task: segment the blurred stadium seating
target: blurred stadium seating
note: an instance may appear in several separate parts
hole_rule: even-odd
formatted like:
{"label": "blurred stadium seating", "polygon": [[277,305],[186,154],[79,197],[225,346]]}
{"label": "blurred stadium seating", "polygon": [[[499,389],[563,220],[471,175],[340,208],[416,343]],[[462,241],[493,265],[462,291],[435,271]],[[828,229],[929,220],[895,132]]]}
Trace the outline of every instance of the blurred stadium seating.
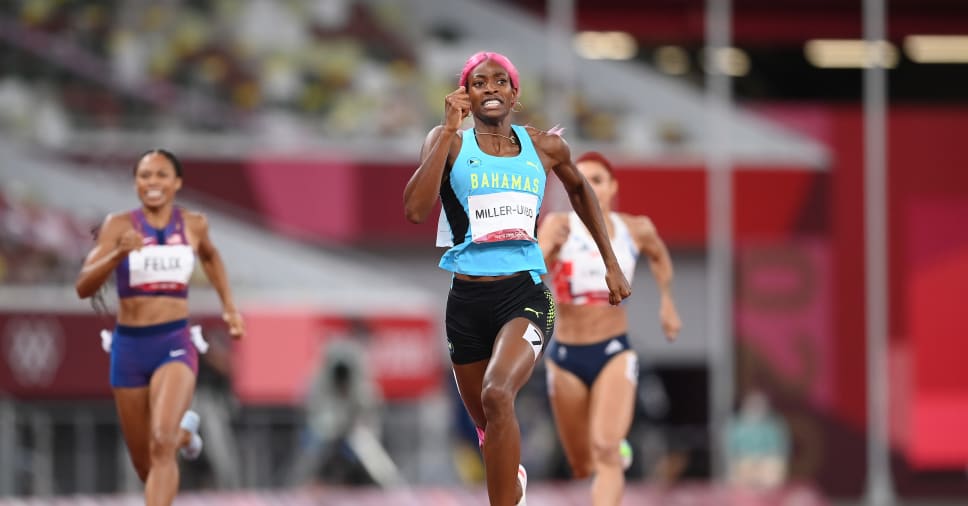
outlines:
{"label": "blurred stadium seating", "polygon": [[84,243],[90,240],[93,224],[83,222],[81,218],[65,209],[60,209],[45,202],[38,195],[31,195],[30,189],[7,183],[0,199],[0,283],[19,285],[42,284],[68,284],[76,275],[79,260],[86,254]]}

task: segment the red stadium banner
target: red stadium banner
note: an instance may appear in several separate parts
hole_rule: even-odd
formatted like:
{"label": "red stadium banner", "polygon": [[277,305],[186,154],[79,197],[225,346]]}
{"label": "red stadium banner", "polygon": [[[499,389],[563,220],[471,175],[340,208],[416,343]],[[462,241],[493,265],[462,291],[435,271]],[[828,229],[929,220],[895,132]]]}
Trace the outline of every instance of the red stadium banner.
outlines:
{"label": "red stadium banner", "polygon": [[909,272],[903,288],[908,295],[906,310],[909,324],[909,346],[894,346],[907,352],[906,361],[909,365],[908,385],[895,385],[895,389],[910,396],[905,401],[909,410],[899,410],[902,419],[894,422],[907,430],[902,436],[907,443],[907,455],[916,467],[923,469],[962,469],[968,461],[968,438],[960,435],[968,425],[968,369],[964,365],[964,358],[968,352],[968,321],[964,318],[968,289],[968,229],[964,225],[968,219],[968,203],[963,199],[915,199],[908,208],[906,224],[911,237],[906,249]]}
{"label": "red stadium banner", "polygon": [[332,342],[343,339],[354,339],[364,350],[367,367],[386,399],[397,400],[417,398],[435,390],[441,383],[446,356],[432,318],[427,315],[399,314],[379,314],[355,317],[323,314],[308,310],[246,312],[247,328],[250,336],[235,344],[236,393],[243,402],[258,404],[302,404],[313,375],[325,361],[327,346]]}
{"label": "red stadium banner", "polygon": [[[335,339],[357,339],[365,355],[364,359],[384,397],[390,400],[417,398],[440,386],[446,356],[431,317],[426,315],[383,313],[357,317],[323,314],[307,310],[270,313],[246,313],[247,337],[233,343],[234,385],[241,402],[259,404],[301,404],[309,381],[325,356],[327,344]],[[21,400],[106,399],[111,397],[109,382],[109,355],[101,348],[100,331],[113,328],[113,322],[95,314],[17,313],[0,313],[0,392]],[[204,332],[221,332],[224,326],[217,315],[204,315],[190,319],[190,323],[201,325]]]}
{"label": "red stadium banner", "polygon": [[0,392],[21,399],[48,399],[109,398],[109,355],[104,352],[100,345],[99,332],[110,323],[93,314],[0,313]]}

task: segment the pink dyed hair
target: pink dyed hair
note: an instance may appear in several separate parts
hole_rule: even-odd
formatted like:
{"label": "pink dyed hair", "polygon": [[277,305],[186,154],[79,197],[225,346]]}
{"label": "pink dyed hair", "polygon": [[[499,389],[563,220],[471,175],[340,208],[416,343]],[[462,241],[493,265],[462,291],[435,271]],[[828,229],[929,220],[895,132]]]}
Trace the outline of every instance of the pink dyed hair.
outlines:
{"label": "pink dyed hair", "polygon": [[481,51],[469,57],[464,66],[460,74],[459,83],[460,86],[466,86],[469,75],[472,70],[484,61],[491,60],[498,64],[508,72],[510,79],[512,88],[519,93],[519,74],[515,66],[507,57],[500,53]]}

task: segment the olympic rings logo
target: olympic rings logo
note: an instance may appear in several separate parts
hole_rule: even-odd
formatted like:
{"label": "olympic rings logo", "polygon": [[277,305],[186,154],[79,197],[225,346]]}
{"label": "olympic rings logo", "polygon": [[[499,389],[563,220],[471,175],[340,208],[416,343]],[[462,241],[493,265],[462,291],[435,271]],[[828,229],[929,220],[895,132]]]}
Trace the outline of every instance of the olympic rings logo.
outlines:
{"label": "olympic rings logo", "polygon": [[64,342],[60,326],[56,320],[48,318],[15,318],[8,321],[3,333],[3,347],[7,363],[16,381],[26,387],[41,387],[50,385],[56,375],[64,355]]}

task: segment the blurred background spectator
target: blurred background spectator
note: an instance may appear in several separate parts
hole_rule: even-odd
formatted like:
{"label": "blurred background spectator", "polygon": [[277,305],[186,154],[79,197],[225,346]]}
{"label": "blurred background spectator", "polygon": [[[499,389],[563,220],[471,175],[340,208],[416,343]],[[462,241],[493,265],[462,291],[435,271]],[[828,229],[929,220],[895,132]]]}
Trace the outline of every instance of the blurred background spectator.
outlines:
{"label": "blurred background spectator", "polygon": [[[363,484],[381,483],[385,480],[398,481],[396,469],[379,443],[381,438],[380,407],[382,402],[371,374],[365,349],[369,342],[369,335],[364,321],[352,320],[347,335],[334,338],[323,350],[307,396],[305,441],[296,458],[290,475],[291,485],[301,485],[311,478],[317,477],[325,482]],[[390,465],[389,476],[385,475],[385,466]]]}
{"label": "blurred background spectator", "polygon": [[767,397],[760,391],[751,391],[744,396],[739,410],[726,428],[726,439],[729,468],[729,481],[737,486],[758,490],[772,490],[781,486],[786,482],[791,443],[787,427],[783,419],[774,413]]}

